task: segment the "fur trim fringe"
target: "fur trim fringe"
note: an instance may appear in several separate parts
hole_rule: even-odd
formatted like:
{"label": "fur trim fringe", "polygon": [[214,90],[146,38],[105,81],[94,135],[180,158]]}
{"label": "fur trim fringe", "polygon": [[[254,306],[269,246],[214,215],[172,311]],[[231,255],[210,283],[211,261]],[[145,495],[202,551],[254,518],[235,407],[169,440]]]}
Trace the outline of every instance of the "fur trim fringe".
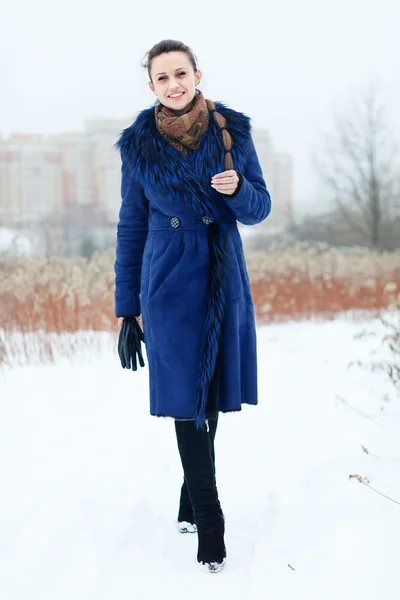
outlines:
{"label": "fur trim fringe", "polygon": [[219,348],[219,344],[225,314],[227,274],[229,265],[227,245],[228,241],[226,228],[212,223],[209,227],[210,264],[209,271],[209,287],[208,304],[201,358],[197,383],[197,392],[194,418],[198,429],[204,425],[208,399],[208,393],[211,381],[215,371]]}

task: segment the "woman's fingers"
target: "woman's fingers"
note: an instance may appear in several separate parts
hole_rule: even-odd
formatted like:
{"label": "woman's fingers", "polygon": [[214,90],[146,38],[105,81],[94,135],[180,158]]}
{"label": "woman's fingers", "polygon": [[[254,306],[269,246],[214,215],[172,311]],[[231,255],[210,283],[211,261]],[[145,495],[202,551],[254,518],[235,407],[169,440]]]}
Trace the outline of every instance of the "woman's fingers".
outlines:
{"label": "woman's fingers", "polygon": [[234,177],[237,178],[237,174],[235,170],[228,170],[220,173],[218,173],[212,177],[211,181],[228,178],[227,179]]}
{"label": "woman's fingers", "polygon": [[234,193],[237,187],[239,180],[237,173],[233,170],[229,170],[217,174],[212,177],[211,182],[211,187],[217,190],[218,192],[230,195]]}
{"label": "woman's fingers", "polygon": [[226,188],[235,187],[237,186],[237,182],[233,183],[231,180],[229,183],[212,183],[211,186],[212,187]]}
{"label": "woman's fingers", "polygon": [[[141,316],[135,317],[140,326],[143,332],[142,314]],[[124,320],[124,317],[119,317],[117,323],[118,321],[118,327],[121,328],[123,324]]]}
{"label": "woman's fingers", "polygon": [[234,181],[235,177],[234,175],[229,175],[227,176],[222,176],[220,177],[216,176],[212,178],[211,182],[213,183],[232,182]]}
{"label": "woman's fingers", "polygon": [[142,315],[138,316],[140,317],[136,317],[136,319],[143,333],[143,328]]}
{"label": "woman's fingers", "polygon": [[230,179],[226,180],[218,180],[212,183],[211,185],[226,186],[235,185],[236,183],[236,181],[232,181],[231,177]]}

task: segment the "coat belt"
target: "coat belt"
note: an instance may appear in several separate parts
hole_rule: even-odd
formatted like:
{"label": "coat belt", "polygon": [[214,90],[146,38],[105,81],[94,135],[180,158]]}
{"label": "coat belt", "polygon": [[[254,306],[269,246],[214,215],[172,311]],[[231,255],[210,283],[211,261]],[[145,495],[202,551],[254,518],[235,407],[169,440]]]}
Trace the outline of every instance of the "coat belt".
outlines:
{"label": "coat belt", "polygon": [[[206,227],[214,222],[212,218],[205,216],[201,217],[187,216],[182,217],[162,215],[151,215],[149,219],[149,230],[157,230],[180,229],[190,229],[199,228],[201,229]],[[233,220],[222,224],[226,226],[236,226],[236,220]]]}

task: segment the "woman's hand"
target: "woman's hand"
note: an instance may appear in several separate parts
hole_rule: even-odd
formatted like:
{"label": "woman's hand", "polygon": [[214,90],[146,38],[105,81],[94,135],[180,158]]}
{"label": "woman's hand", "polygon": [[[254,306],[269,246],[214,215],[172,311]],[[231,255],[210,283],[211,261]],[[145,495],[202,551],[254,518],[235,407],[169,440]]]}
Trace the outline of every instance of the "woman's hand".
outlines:
{"label": "woman's hand", "polygon": [[211,186],[215,189],[220,193],[228,195],[232,195],[236,191],[239,181],[239,176],[235,170],[228,170],[217,174],[212,177],[211,182]]}
{"label": "woman's hand", "polygon": [[[135,317],[139,325],[143,332],[143,330],[142,315],[138,315],[140,316]],[[124,317],[119,317],[118,320],[118,327],[121,328],[124,320]]]}
{"label": "woman's hand", "polygon": [[142,315],[141,314],[137,317],[135,317],[137,321],[138,322],[141,329],[143,331]]}

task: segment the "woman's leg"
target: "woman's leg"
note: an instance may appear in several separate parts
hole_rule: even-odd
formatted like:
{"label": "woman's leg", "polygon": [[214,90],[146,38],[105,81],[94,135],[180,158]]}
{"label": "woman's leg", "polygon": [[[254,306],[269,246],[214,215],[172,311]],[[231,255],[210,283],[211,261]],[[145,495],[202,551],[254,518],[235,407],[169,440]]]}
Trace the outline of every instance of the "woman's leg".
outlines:
{"label": "woman's leg", "polygon": [[[186,522],[194,524],[194,519],[193,510],[187,486],[185,478],[184,479],[181,490],[179,507],[178,518],[179,523]],[[211,448],[211,454],[214,467],[214,476],[215,474],[215,453],[214,442],[216,434],[218,422],[218,414],[215,419],[211,419],[208,421],[209,425],[208,433],[210,438]]]}
{"label": "woman's leg", "polygon": [[178,445],[188,492],[193,509],[194,521],[197,526],[198,539],[199,543],[197,558],[198,562],[222,562],[226,555],[224,540],[224,521],[218,495],[215,479],[215,468],[213,458],[213,438],[216,428],[211,436],[206,426],[198,429],[193,421],[175,421],[175,425]]}

